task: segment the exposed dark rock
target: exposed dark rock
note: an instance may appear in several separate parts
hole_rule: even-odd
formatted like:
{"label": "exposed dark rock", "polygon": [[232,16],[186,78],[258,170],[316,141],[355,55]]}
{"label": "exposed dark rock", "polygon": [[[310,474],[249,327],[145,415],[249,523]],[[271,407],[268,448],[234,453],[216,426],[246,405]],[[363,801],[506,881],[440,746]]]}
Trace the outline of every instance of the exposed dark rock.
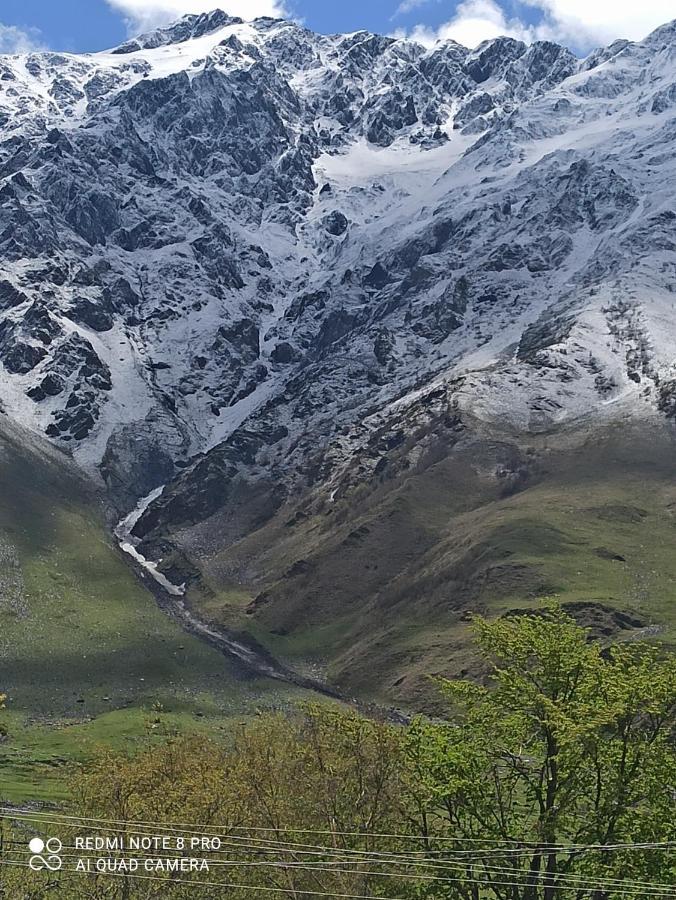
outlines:
{"label": "exposed dark rock", "polygon": [[218,335],[234,346],[247,359],[257,359],[259,355],[260,337],[259,329],[251,319],[243,319],[228,326],[221,326],[218,331]]}
{"label": "exposed dark rock", "polygon": [[5,311],[20,305],[28,300],[27,296],[8,281],[4,280],[0,280],[0,311]]}
{"label": "exposed dark rock", "polygon": [[379,290],[387,286],[391,280],[388,272],[380,262],[377,262],[363,279],[364,286],[378,290]]}
{"label": "exposed dark rock", "polygon": [[382,329],[375,338],[373,350],[376,358],[381,365],[386,365],[388,361],[392,358],[395,343],[394,337],[388,329]]}
{"label": "exposed dark rock", "polygon": [[300,319],[308,308],[316,312],[323,310],[326,306],[327,301],[330,295],[328,291],[317,291],[310,293],[306,293],[293,300],[289,306],[285,314],[285,318],[294,321]]}
{"label": "exposed dark rock", "polygon": [[171,442],[165,438],[160,441],[156,435],[162,432],[157,423],[142,422],[129,425],[112,435],[108,441],[100,467],[101,474],[113,495],[122,504],[123,508],[133,506],[138,497],[145,496],[160,485],[165,484],[173,478],[177,470],[173,459]]}
{"label": "exposed dark rock", "polygon": [[492,111],[495,107],[495,100],[488,92],[482,92],[475,95],[458,110],[454,119],[454,128],[463,128],[470,122],[476,118]]}
{"label": "exposed dark rock", "polygon": [[358,316],[352,314],[343,309],[330,312],[323,322],[316,340],[318,349],[325,349],[349,333],[354,326],[359,321]]}
{"label": "exposed dark rock", "polygon": [[463,324],[463,317],[467,307],[468,299],[468,292],[466,280],[462,278],[456,284],[448,286],[440,298],[434,303],[425,305],[420,314],[420,320],[415,322],[412,327],[414,332],[430,340],[434,343],[440,343]]}
{"label": "exposed dark rock", "polygon": [[140,304],[140,297],[125,278],[118,278],[113,284],[105,288],[103,292],[103,299],[109,312],[115,311],[120,313],[134,309]]}
{"label": "exposed dark rock", "polygon": [[44,304],[36,301],[28,308],[23,317],[22,324],[22,328],[30,337],[43,343],[49,346],[62,332],[61,327],[52,316]]}
{"label": "exposed dark rock", "polygon": [[658,407],[662,413],[669,418],[676,419],[676,380],[671,379],[664,382],[660,385],[658,399]]}
{"label": "exposed dark rock", "polygon": [[614,552],[603,547],[601,547],[594,550],[595,555],[602,559],[610,561],[619,562],[625,562],[626,558],[623,556]]}
{"label": "exposed dark rock", "polygon": [[275,346],[270,356],[273,363],[280,364],[288,364],[298,361],[301,357],[300,352],[288,342],[281,342]]}
{"label": "exposed dark rock", "polygon": [[491,271],[501,272],[505,270],[521,268],[525,263],[529,254],[529,248],[519,244],[508,245],[503,243],[492,252],[486,264],[487,268]]}
{"label": "exposed dark rock", "polygon": [[265,381],[269,374],[268,367],[261,365],[257,365],[251,377],[245,380],[239,390],[235,393],[230,402],[231,406],[235,404],[249,396]]}
{"label": "exposed dark rock", "polygon": [[528,49],[522,59],[532,83],[544,86],[554,86],[575,73],[578,69],[579,61],[570,51],[559,45],[549,41],[535,41]]}
{"label": "exposed dark rock", "polygon": [[69,315],[73,320],[98,332],[106,332],[113,328],[113,319],[111,315],[104,305],[105,302],[100,304],[86,298],[77,298],[71,305],[69,309]]}
{"label": "exposed dark rock", "polygon": [[335,236],[341,236],[347,231],[349,224],[348,220],[344,214],[336,210],[327,215],[323,220],[323,224],[327,232]]}
{"label": "exposed dark rock", "polygon": [[50,373],[43,378],[40,384],[27,391],[27,395],[37,402],[40,402],[48,397],[53,397],[57,396],[63,392],[65,388],[64,380],[54,373]]}
{"label": "exposed dark rock", "polygon": [[563,343],[568,337],[575,322],[571,317],[550,315],[543,317],[527,328],[522,336],[517,353],[517,358],[522,361],[537,365],[541,363],[541,353],[558,344]]}
{"label": "exposed dark rock", "polygon": [[111,373],[107,366],[98,356],[89,342],[77,334],[73,334],[57,347],[52,363],[52,368],[55,373],[66,379],[76,374],[92,388],[97,390],[108,391],[112,389]]}
{"label": "exposed dark rock", "polygon": [[0,342],[0,358],[8,372],[21,375],[26,374],[34,369],[47,355],[47,350],[43,347],[39,347],[20,341],[15,341],[9,347]]}
{"label": "exposed dark rock", "polygon": [[231,24],[239,24],[243,21],[238,18],[229,16],[220,10],[216,10],[210,13],[184,16],[179,22],[168,28],[158,29],[125,43],[114,49],[112,53],[122,55],[136,52],[141,49],[152,49],[163,46],[183,43],[192,38],[200,37]]}
{"label": "exposed dark rock", "polygon": [[405,96],[399,88],[394,88],[386,93],[378,96],[371,104],[367,104],[365,109],[366,121],[366,137],[370,142],[382,147],[388,147],[394,139],[395,133],[406,127],[414,124],[419,120],[413,96]]}
{"label": "exposed dark rock", "polygon": [[640,524],[648,515],[648,511],[642,508],[625,505],[609,504],[604,506],[591,508],[588,511],[594,514],[599,518],[606,521],[623,523],[628,524]]}
{"label": "exposed dark rock", "polygon": [[65,198],[66,206],[63,216],[73,229],[91,245],[105,244],[107,237],[111,235],[119,225],[119,214],[114,200],[109,196],[98,190],[92,190],[84,196],[79,193],[76,185],[72,184],[68,186],[68,193]]}
{"label": "exposed dark rock", "polygon": [[482,83],[493,77],[498,77],[506,72],[508,65],[523,56],[527,48],[523,42],[504,37],[482,42],[465,64],[466,73],[477,83]]}

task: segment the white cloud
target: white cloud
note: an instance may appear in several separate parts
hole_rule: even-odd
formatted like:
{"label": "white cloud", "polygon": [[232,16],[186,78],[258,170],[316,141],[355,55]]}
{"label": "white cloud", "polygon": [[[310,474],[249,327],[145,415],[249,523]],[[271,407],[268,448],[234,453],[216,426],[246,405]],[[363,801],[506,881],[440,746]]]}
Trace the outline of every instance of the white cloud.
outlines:
{"label": "white cloud", "polygon": [[109,5],[123,14],[131,31],[150,29],[177,20],[183,15],[208,12],[215,8],[219,8],[229,14],[248,20],[264,16],[282,16],[285,12],[283,4],[280,0],[224,0],[220,2],[216,0],[107,0]]}
{"label": "white cloud", "polygon": [[431,29],[423,25],[416,26],[410,34],[411,38],[429,46],[440,40],[453,40],[467,47],[473,48],[483,41],[504,35],[528,41],[534,40],[537,36],[534,29],[525,25],[517,19],[508,19],[503,11],[494,0],[466,0],[457,7],[455,16],[437,29]]}
{"label": "white cloud", "polygon": [[565,39],[574,40],[586,45],[606,43],[618,38],[627,38],[631,40],[641,40],[656,28],[672,20],[676,15],[676,8],[672,0],[521,0],[525,4],[538,8],[545,12],[545,20],[553,32]]}
{"label": "white cloud", "polygon": [[28,52],[34,50],[39,49],[40,45],[36,38],[35,32],[27,32],[15,26],[8,26],[0,23],[0,53],[5,54],[11,54]]}
{"label": "white cloud", "polygon": [[517,6],[540,10],[541,18],[537,25],[526,24],[520,17],[508,17],[502,6],[493,0],[465,0],[457,8],[453,18],[435,30],[420,24],[407,35],[429,46],[439,40],[451,39],[469,47],[476,47],[481,41],[505,35],[529,42],[540,39],[556,40],[583,51],[619,38],[640,40],[656,28],[672,19],[676,13],[672,0],[517,0]]}
{"label": "white cloud", "polygon": [[395,12],[392,18],[407,14],[425,5],[431,1],[429,0],[402,0]]}

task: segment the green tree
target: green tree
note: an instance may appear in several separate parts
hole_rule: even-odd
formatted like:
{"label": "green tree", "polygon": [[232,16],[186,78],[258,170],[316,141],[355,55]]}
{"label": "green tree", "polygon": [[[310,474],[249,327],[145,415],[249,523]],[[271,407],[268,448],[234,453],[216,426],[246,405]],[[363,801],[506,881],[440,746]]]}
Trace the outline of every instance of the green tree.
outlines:
{"label": "green tree", "polygon": [[[291,715],[263,715],[236,730],[224,745],[201,738],[179,738],[134,755],[104,754],[86,769],[75,785],[76,813],[114,822],[159,823],[146,830],[160,833],[165,822],[170,833],[178,830],[175,823],[190,823],[196,832],[217,833],[224,842],[222,851],[202,853],[213,862],[210,875],[180,876],[191,885],[138,879],[115,879],[106,874],[63,879],[60,889],[68,900],[115,898],[209,898],[226,895],[234,900],[251,900],[258,896],[277,898],[346,895],[401,896],[396,880],[386,878],[368,856],[376,847],[380,853],[398,846],[396,838],[383,840],[378,835],[402,828],[402,731],[329,705],[315,705]],[[138,833],[138,826],[119,827],[119,836]],[[203,881],[246,887],[229,887],[199,886]]]}
{"label": "green tree", "polygon": [[606,652],[559,609],[546,614],[474,622],[480,648],[493,665],[491,683],[484,687],[470,682],[445,682],[441,687],[449,702],[450,724],[415,723],[408,734],[408,751],[413,783],[411,793],[422,830],[437,849],[439,835],[455,839],[448,874],[460,879],[445,893],[434,886],[427,895],[476,898],[492,896],[506,900],[549,900],[563,896],[601,900],[625,896],[611,880],[673,882],[673,860],[666,848],[624,849],[616,845],[665,842],[675,838],[673,812],[676,771],[672,744],[676,687],[674,658],[664,658],[658,648],[634,644],[619,645]]}
{"label": "green tree", "polygon": [[[396,727],[332,705],[312,706],[293,714],[262,715],[234,730],[223,743],[197,737],[174,738],[129,755],[104,753],[88,765],[74,784],[71,814],[108,821],[82,830],[126,837],[138,833],[216,834],[224,841],[221,850],[205,851],[213,866],[208,878],[198,873],[154,879],[62,872],[46,875],[11,866],[0,869],[0,896],[13,900],[181,900],[227,896],[233,900],[360,896],[422,900],[623,900],[646,897],[651,884],[672,885],[676,871],[666,843],[676,841],[673,807],[676,789],[676,758],[673,751],[676,664],[657,647],[627,644],[604,650],[560,610],[475,624],[479,648],[493,668],[489,683],[442,682],[449,710],[445,721],[418,720],[408,727]],[[71,848],[79,826],[63,824],[63,844]],[[14,831],[11,846],[25,846],[27,835]]]}

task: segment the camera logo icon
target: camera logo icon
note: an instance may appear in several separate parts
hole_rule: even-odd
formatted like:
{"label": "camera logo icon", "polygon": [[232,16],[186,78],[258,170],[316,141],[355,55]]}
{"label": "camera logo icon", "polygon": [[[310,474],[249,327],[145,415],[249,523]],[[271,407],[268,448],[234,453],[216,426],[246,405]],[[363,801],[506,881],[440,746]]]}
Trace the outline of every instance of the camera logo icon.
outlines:
{"label": "camera logo icon", "polygon": [[40,871],[47,870],[53,872],[59,871],[62,867],[63,863],[62,859],[60,855],[63,848],[62,842],[57,838],[51,838],[46,840],[36,837],[29,842],[29,849],[32,855],[29,861],[30,868],[34,871]]}

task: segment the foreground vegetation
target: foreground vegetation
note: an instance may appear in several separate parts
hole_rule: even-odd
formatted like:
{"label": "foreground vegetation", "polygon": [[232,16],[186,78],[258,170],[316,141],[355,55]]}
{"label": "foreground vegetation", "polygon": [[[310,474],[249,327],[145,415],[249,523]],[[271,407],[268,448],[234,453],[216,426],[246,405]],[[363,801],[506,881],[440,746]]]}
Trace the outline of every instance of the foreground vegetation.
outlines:
{"label": "foreground vegetation", "polygon": [[[673,750],[676,665],[656,648],[635,643],[604,650],[558,608],[547,613],[474,621],[477,644],[492,669],[490,683],[440,682],[447,712],[443,721],[416,720],[406,727],[370,720],[331,705],[307,707],[293,716],[265,715],[238,728],[227,741],[185,736],[130,755],[103,753],[76,781],[70,821],[56,813],[46,826],[40,814],[5,817],[0,896],[14,900],[50,898],[155,898],[362,897],[518,900],[609,900],[665,894],[676,873],[668,842],[676,840],[672,809],[676,784],[676,760]],[[208,835],[211,843],[185,854],[208,859],[211,871],[171,876],[162,871],[110,874],[73,874],[76,835],[127,836],[140,833],[189,838]],[[64,844],[64,869],[48,876],[22,868],[26,836],[37,832],[58,835]],[[128,851],[79,854],[124,860],[134,855]],[[177,850],[163,849],[148,855],[175,858]]]}

